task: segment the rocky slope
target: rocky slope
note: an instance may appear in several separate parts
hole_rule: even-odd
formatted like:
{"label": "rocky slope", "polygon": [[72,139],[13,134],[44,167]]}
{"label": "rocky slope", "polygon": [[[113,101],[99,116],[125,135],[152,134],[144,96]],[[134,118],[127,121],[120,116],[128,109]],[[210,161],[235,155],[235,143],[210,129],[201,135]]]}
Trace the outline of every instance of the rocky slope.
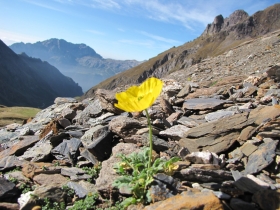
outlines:
{"label": "rocky slope", "polygon": [[[159,173],[154,176],[154,181],[148,186],[152,199],[151,204],[131,206],[127,209],[164,210],[178,210],[184,208],[190,209],[269,210],[280,209],[280,169],[279,165],[280,109],[280,32],[279,30],[239,45],[212,59],[202,59],[200,63],[173,73],[163,78],[164,86],[161,94],[154,104],[148,110],[152,120],[153,132],[154,155],[166,159],[178,155],[182,160],[174,164],[174,174]],[[115,93],[126,88],[121,86],[113,90],[97,89],[92,97],[79,102],[70,98],[57,98],[52,106],[38,113],[34,119],[24,125],[12,124],[0,129],[0,171],[4,172],[0,179],[0,208],[13,209],[30,209],[45,205],[41,198],[48,198],[51,202],[65,203],[69,208],[79,200],[83,200],[88,195],[97,195],[92,209],[105,209],[116,205],[116,201],[132,196],[130,191],[115,188],[112,184],[120,176],[114,168],[120,160],[119,154],[127,155],[141,150],[148,144],[147,123],[144,113],[124,113],[114,107]],[[93,178],[81,167],[86,166],[91,168],[97,165],[101,161],[101,168],[98,178]],[[30,193],[22,190],[29,187]],[[12,171],[17,165],[18,171]],[[69,187],[73,193],[69,194]]]}
{"label": "rocky slope", "polygon": [[46,40],[41,42],[37,42],[33,44],[29,43],[16,43],[11,45],[10,48],[15,52],[19,54],[23,52],[30,56],[35,58],[39,58],[44,61],[46,61],[60,70],[64,74],[70,77],[82,87],[84,91],[88,90],[88,89],[102,81],[110,77],[123,71],[131,68],[141,63],[135,60],[124,60],[104,59],[91,48],[84,44],[74,44],[66,41],[62,39],[57,39],[53,38],[53,39]]}
{"label": "rocky slope", "polygon": [[0,93],[0,104],[8,106],[24,106],[44,108],[52,104],[54,99],[59,96],[68,97],[73,97],[82,95],[82,89],[71,79],[60,73],[57,69],[46,62],[43,62],[39,59],[31,58],[24,54],[18,55],[16,54],[0,40],[0,84],[1,88]]}
{"label": "rocky slope", "polygon": [[160,78],[175,71],[182,70],[188,71],[189,67],[200,62],[201,60],[217,56],[233,48],[246,41],[252,40],[269,32],[275,31],[280,28],[280,4],[276,4],[250,16],[244,11],[238,10],[233,13],[227,18],[223,18],[221,14],[214,19],[213,23],[208,25],[202,35],[196,39],[181,46],[172,48],[145,62],[133,68],[123,72],[106,80],[95,86],[85,93],[84,98],[91,97],[96,89],[100,88],[109,89],[113,89],[124,84],[133,84],[140,83],[150,76],[154,76]]}

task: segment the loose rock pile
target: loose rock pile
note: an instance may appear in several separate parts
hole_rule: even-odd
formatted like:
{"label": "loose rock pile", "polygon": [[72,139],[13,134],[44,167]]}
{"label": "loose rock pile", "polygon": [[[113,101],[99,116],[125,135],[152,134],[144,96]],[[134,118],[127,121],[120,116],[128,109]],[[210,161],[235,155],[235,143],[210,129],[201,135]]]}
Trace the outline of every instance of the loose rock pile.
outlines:
{"label": "loose rock pile", "polygon": [[[149,110],[153,126],[153,138],[154,150],[158,156],[168,158],[178,155],[182,160],[177,162],[178,168],[174,175],[157,174],[155,179],[159,187],[150,189],[154,203],[147,206],[136,206],[128,208],[149,210],[160,209],[231,209],[235,210],[246,209],[280,209],[280,153],[279,148],[280,126],[280,106],[277,102],[280,98],[280,85],[279,44],[279,35],[275,33],[263,39],[268,48],[252,48],[258,45],[258,40],[236,48],[217,58],[210,59],[188,69],[173,73],[167,78],[163,78],[164,88],[160,96]],[[81,199],[90,193],[99,193],[101,199],[121,199],[124,195],[111,186],[115,179],[119,176],[113,168],[120,161],[119,154],[129,154],[140,151],[142,146],[148,146],[147,121],[143,113],[124,113],[114,107],[116,92],[125,89],[121,87],[113,91],[100,89],[96,91],[95,97],[79,102],[71,98],[57,98],[54,104],[38,113],[35,118],[26,124],[12,124],[0,129],[0,170],[2,174],[0,178],[0,209],[31,209],[38,205],[35,198],[47,198],[56,202],[65,202],[70,207],[76,199]],[[101,162],[101,170],[97,179],[92,181],[92,177],[80,168],[97,166]],[[239,51],[245,51],[249,48],[257,50],[242,60],[234,61],[233,55]],[[76,191],[74,201],[63,189],[63,185]],[[18,188],[23,184],[34,187],[25,194]],[[222,64],[228,65],[227,72],[220,69]],[[246,67],[246,72],[241,71],[241,66]],[[17,185],[11,181],[17,179]],[[268,62],[257,63],[261,60]],[[261,64],[262,68],[255,68]],[[14,171],[17,166],[20,170]]]}

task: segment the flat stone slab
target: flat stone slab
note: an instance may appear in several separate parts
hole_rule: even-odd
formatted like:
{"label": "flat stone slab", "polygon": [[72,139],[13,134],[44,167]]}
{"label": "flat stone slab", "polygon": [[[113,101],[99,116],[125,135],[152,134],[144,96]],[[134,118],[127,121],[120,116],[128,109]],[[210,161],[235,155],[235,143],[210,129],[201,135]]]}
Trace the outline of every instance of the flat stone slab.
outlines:
{"label": "flat stone slab", "polygon": [[184,102],[183,106],[183,110],[208,110],[215,109],[222,106],[224,104],[232,103],[231,101],[215,99],[216,98],[195,98],[193,99],[189,99]]}
{"label": "flat stone slab", "polygon": [[252,174],[256,173],[260,171],[266,167],[271,163],[273,162],[275,155],[275,150],[277,146],[278,142],[278,140],[274,140],[267,138],[265,138],[263,143],[259,146],[257,150],[250,155],[248,161],[246,165],[245,172],[247,174]]}

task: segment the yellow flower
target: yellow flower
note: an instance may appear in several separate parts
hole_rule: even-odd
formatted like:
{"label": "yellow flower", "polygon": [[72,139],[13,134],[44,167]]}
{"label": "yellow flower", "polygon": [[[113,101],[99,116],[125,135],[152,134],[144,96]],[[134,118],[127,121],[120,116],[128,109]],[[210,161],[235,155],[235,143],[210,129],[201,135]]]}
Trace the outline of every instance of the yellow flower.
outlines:
{"label": "yellow flower", "polygon": [[129,112],[137,112],[142,111],[146,109],[151,106],[159,95],[162,89],[163,83],[162,81],[156,78],[152,77],[143,82],[140,86],[132,86],[125,91],[126,92],[121,92],[116,94],[116,98],[118,102],[115,106],[120,109]]}

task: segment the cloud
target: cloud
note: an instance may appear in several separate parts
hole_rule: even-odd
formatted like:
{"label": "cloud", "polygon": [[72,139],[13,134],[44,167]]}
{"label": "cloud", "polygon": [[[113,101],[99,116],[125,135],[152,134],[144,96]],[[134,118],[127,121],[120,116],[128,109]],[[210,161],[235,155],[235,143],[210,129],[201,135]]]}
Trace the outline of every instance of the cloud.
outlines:
{"label": "cloud", "polygon": [[120,9],[121,7],[119,3],[116,2],[118,1],[110,0],[91,0],[92,3],[91,4],[90,3],[91,7],[97,8],[108,9]]}
{"label": "cloud", "polygon": [[31,4],[41,7],[52,10],[65,13],[65,11],[57,8],[55,7],[50,6],[46,4],[38,3],[38,1],[28,0],[23,0],[26,2],[30,4]]}
{"label": "cloud", "polygon": [[164,42],[172,44],[177,43],[178,43],[180,42],[172,39],[169,39],[156,35],[151,34],[144,31],[140,31],[141,34],[151,38],[155,40]]}

